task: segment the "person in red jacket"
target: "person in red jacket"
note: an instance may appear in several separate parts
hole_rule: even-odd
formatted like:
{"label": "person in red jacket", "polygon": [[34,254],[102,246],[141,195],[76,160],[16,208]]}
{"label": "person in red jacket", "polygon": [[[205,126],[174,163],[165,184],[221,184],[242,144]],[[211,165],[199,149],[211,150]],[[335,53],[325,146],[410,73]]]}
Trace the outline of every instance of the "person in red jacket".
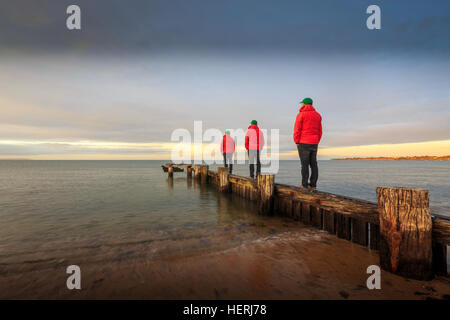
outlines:
{"label": "person in red jacket", "polygon": [[248,128],[245,138],[245,147],[248,153],[249,161],[250,173],[250,177],[254,179],[254,165],[256,164],[257,168],[256,175],[259,175],[261,171],[260,155],[260,151],[261,151],[264,145],[264,137],[262,133],[257,125],[257,120],[252,120],[250,125]]}
{"label": "person in red jacket", "polygon": [[226,130],[221,143],[220,148],[224,158],[224,165],[226,168],[229,167],[229,173],[232,174],[233,162],[233,154],[235,150],[235,143],[233,139],[230,135],[230,131]]}
{"label": "person in red jacket", "polygon": [[[296,118],[293,137],[295,143],[296,143],[301,163],[302,184],[301,187],[306,188],[316,189],[318,177],[317,152],[319,143],[322,136],[322,132],[321,115],[312,107],[313,102],[311,98],[306,98],[301,101],[302,105]],[[311,167],[311,175],[309,178],[309,167]]]}

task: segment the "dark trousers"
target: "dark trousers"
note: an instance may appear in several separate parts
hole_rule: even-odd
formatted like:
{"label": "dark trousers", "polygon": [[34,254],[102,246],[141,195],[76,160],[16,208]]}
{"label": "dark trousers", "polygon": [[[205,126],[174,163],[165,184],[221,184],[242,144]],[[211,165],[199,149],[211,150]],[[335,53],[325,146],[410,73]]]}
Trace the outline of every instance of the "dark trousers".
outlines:
{"label": "dark trousers", "polygon": [[256,175],[259,175],[261,172],[260,153],[260,151],[258,150],[248,150],[249,163],[250,173],[250,177],[253,178],[254,178],[254,165],[256,164],[257,169],[256,171]]}
{"label": "dark trousers", "polygon": [[[303,144],[299,143],[301,144],[297,144],[297,147],[301,163],[302,186],[306,188],[309,186],[316,188],[318,177],[318,172],[317,155],[318,145],[314,144]],[[311,176],[309,176],[309,167],[311,167]],[[307,183],[310,179],[309,184]]]}
{"label": "dark trousers", "polygon": [[224,166],[227,168],[229,168],[229,174],[232,174],[233,164],[233,153],[225,153],[224,151],[223,155],[224,159]]}

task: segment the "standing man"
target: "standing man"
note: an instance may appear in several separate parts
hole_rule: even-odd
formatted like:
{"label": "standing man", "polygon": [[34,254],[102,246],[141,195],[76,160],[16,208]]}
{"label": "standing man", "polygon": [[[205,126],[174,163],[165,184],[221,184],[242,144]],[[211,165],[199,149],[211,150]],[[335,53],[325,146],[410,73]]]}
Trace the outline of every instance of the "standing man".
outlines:
{"label": "standing man", "polygon": [[233,154],[235,150],[235,143],[233,139],[230,135],[230,131],[226,130],[224,135],[220,146],[224,159],[224,165],[227,169],[229,163],[229,173],[232,174],[233,162]]}
{"label": "standing man", "polygon": [[[315,111],[314,107],[312,106],[313,102],[311,98],[306,98],[301,101],[302,106],[296,118],[293,137],[295,143],[296,143],[301,163],[302,185],[299,187],[308,188],[315,190],[318,178],[317,151],[322,135],[321,115]],[[309,178],[309,167],[311,167],[311,175]]]}
{"label": "standing man", "polygon": [[264,137],[262,133],[257,125],[257,120],[252,120],[250,125],[248,128],[245,138],[245,147],[247,150],[249,159],[250,175],[251,179],[255,177],[254,172],[254,164],[258,165],[257,166],[256,175],[258,175],[261,173],[260,152],[264,145]]}

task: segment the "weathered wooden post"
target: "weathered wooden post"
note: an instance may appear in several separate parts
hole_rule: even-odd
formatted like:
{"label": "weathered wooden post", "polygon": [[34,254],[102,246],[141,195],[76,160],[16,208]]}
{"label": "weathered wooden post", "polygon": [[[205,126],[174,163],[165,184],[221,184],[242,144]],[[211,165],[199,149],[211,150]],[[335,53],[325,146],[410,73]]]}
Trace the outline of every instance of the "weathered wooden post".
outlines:
{"label": "weathered wooden post", "polygon": [[201,169],[201,182],[203,183],[207,183],[208,181],[208,174],[209,166],[207,165],[202,165],[200,171]]}
{"label": "weathered wooden post", "polygon": [[169,164],[168,167],[168,177],[173,177],[173,166]]}
{"label": "weathered wooden post", "polygon": [[450,220],[445,220],[438,218],[434,218],[433,221],[433,265],[434,273],[440,275],[447,275],[447,246],[450,246]]}
{"label": "weathered wooden post", "polygon": [[399,275],[420,280],[428,280],[433,277],[432,258],[432,222],[429,207],[429,190],[394,187],[377,187],[377,194],[380,224],[380,243],[379,247],[380,263],[382,268]]}
{"label": "weathered wooden post", "polygon": [[196,179],[200,179],[201,175],[200,169],[200,165],[194,165],[194,178]]}
{"label": "weathered wooden post", "polygon": [[188,166],[186,171],[187,173],[187,178],[191,178],[192,176],[192,167],[190,166]]}
{"label": "weathered wooden post", "polygon": [[218,169],[219,183],[219,191],[224,192],[229,192],[230,188],[229,187],[228,172],[228,168],[223,167],[219,167]]}
{"label": "weathered wooden post", "polygon": [[257,175],[257,185],[259,197],[260,204],[259,205],[259,212],[262,214],[268,214],[272,213],[273,205],[274,185],[275,175]]}

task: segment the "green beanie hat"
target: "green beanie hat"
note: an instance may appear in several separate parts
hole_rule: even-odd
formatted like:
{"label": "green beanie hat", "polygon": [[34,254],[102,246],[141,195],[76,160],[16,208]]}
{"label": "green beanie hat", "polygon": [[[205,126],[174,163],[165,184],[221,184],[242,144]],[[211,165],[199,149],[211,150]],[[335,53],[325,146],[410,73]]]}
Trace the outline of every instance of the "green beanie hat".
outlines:
{"label": "green beanie hat", "polygon": [[256,120],[252,120],[251,123],[251,125],[257,125],[257,121]]}
{"label": "green beanie hat", "polygon": [[306,105],[311,105],[313,104],[313,100],[310,98],[305,98],[300,102]]}
{"label": "green beanie hat", "polygon": [[226,129],[225,134],[230,134],[230,132],[231,131],[227,130]]}

